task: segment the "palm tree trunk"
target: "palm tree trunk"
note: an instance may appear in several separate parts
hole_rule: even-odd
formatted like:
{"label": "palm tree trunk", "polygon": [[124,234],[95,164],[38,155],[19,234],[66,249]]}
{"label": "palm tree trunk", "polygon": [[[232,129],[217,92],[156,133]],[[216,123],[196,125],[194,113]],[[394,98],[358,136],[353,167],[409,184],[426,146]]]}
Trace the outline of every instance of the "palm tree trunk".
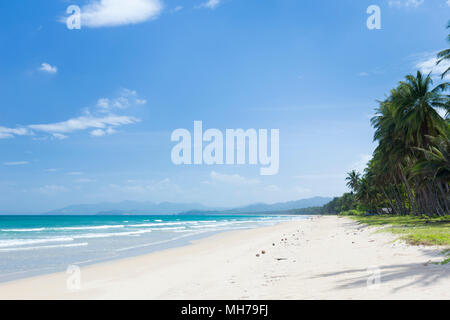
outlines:
{"label": "palm tree trunk", "polygon": [[390,203],[391,207],[393,213],[396,214],[396,209],[391,199],[386,192],[383,186],[381,186],[381,189],[384,195],[388,201]]}
{"label": "palm tree trunk", "polygon": [[443,199],[443,203],[445,211],[445,214],[449,214],[450,213],[449,208],[448,197],[442,186],[443,185],[439,182],[436,183],[441,194]]}
{"label": "palm tree trunk", "polygon": [[400,174],[400,176],[406,189],[409,203],[412,210],[412,212],[414,215],[418,215],[417,214],[414,197],[411,190],[410,186],[407,180],[401,167],[399,168]]}

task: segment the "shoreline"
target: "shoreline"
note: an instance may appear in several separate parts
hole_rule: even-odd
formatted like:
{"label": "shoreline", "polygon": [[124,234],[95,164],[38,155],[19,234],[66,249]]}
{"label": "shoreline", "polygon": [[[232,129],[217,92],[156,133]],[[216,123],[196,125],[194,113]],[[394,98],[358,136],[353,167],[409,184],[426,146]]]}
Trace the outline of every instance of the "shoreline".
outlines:
{"label": "shoreline", "polygon": [[[99,259],[76,262],[72,265],[80,266],[82,268],[109,263],[113,263],[119,261],[147,255],[159,252],[183,247],[191,245],[193,242],[208,238],[226,232],[232,232],[232,229],[227,231],[214,231],[202,233],[196,235],[192,235],[174,240],[164,240],[159,243],[153,243],[149,245],[144,245],[141,247],[151,247],[151,249],[127,255],[114,257],[107,257]],[[59,270],[45,271],[45,268],[38,270],[28,270],[22,271],[12,274],[7,274],[6,280],[2,280],[0,274],[0,285],[18,281],[56,274],[66,272]],[[18,277],[12,275],[20,273],[29,275]]]}
{"label": "shoreline", "polygon": [[[139,243],[130,244],[129,246],[122,245],[110,250],[115,254],[98,255],[94,257],[91,255],[84,258],[78,254],[78,259],[73,259],[69,256],[64,262],[57,265],[48,264],[41,266],[37,266],[22,270],[5,270],[0,275],[0,284],[47,275],[66,272],[67,268],[74,265],[84,268],[88,266],[117,261],[121,260],[145,255],[170,249],[187,246],[191,244],[195,241],[211,237],[215,235],[236,230],[248,230],[261,227],[257,225],[252,225],[241,227],[233,227],[222,229],[211,230],[207,228],[200,230],[196,224],[191,233],[185,233],[174,234],[169,237],[161,238],[145,239]],[[275,220],[280,218],[299,219],[306,219],[311,216],[305,215],[301,216],[295,215],[277,215]],[[78,247],[86,245],[89,243],[76,243],[74,244],[62,244],[57,247],[66,247],[69,251],[71,246]],[[255,215],[234,215],[230,218],[241,216],[248,220],[254,218],[262,218],[265,216]],[[216,223],[217,216],[210,216],[205,220],[196,221],[198,222],[209,223]],[[179,224],[179,218],[175,221],[167,221],[163,224]],[[76,239],[77,235],[62,235],[59,237],[64,237]],[[271,225],[276,225],[281,221],[269,221]],[[157,227],[160,220],[155,220],[153,227]],[[90,216],[81,215],[75,217],[84,218],[89,218]],[[148,219],[141,222],[144,226],[148,223]],[[140,224],[139,220],[129,224]],[[124,216],[130,219],[138,216]],[[165,219],[169,216],[156,216]],[[9,250],[0,248],[0,252]],[[140,216],[146,218],[150,218],[152,216]],[[59,216],[62,218],[68,218],[65,216]],[[89,229],[89,225],[83,228]],[[33,229],[22,229],[27,231]],[[110,216],[116,219],[117,216]],[[265,222],[260,220],[258,223]],[[122,226],[126,228],[127,224]],[[39,249],[39,247],[35,247],[34,249]],[[219,224],[223,221],[219,220]],[[0,254],[0,259],[3,258]],[[110,222],[103,222],[107,224]],[[95,233],[93,238],[95,240]],[[193,223],[196,223],[194,219]]]}
{"label": "shoreline", "polygon": [[[0,284],[0,299],[214,299],[413,299],[450,299],[450,266],[432,264],[442,260],[439,247],[415,247],[395,241],[396,236],[384,233],[374,233],[374,229],[359,224],[347,218],[331,216],[313,216],[309,219],[282,223],[272,226],[246,230],[228,231],[193,241],[189,245],[123,259],[98,263],[81,268],[81,290],[68,290],[67,282],[72,276],[63,272],[12,281]],[[374,270],[380,270],[380,287],[367,287],[367,281]]]}

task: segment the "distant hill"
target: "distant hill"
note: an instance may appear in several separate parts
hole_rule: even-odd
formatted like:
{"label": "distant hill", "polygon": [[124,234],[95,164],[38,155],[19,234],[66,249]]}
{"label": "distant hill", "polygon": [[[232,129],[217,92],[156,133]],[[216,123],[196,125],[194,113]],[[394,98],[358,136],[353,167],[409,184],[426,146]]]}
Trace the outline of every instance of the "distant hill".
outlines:
{"label": "distant hill", "polygon": [[216,214],[223,214],[227,215],[236,214],[272,214],[279,213],[300,214],[300,209],[320,207],[332,200],[331,198],[317,197],[313,198],[274,204],[268,204],[260,203],[232,209],[228,208],[219,208],[209,207],[196,203],[173,203],[167,202],[159,203],[147,202],[125,201],[117,203],[109,203],[109,202],[94,204],[87,204],[73,205],[48,212],[49,215],[168,215],[193,214],[197,215]]}
{"label": "distant hill", "polygon": [[321,197],[313,197],[315,198],[304,199],[293,201],[280,203],[270,204],[259,203],[237,208],[226,210],[211,211],[211,210],[206,211],[202,210],[192,210],[188,212],[184,212],[181,214],[223,214],[227,215],[236,214],[307,214],[311,212],[317,213],[318,209],[317,209],[330,202],[333,198]]}
{"label": "distant hill", "polygon": [[315,198],[304,199],[282,203],[268,204],[259,203],[261,204],[255,204],[239,208],[233,209],[233,211],[241,211],[250,213],[253,212],[279,211],[284,211],[296,209],[300,209],[312,207],[319,207],[324,205],[330,202],[333,198],[321,197],[313,197]]}
{"label": "distant hill", "polygon": [[201,204],[193,203],[174,203],[166,202],[160,203],[128,201],[124,201],[117,203],[110,203],[108,202],[96,204],[84,204],[68,206],[64,208],[51,211],[51,212],[46,213],[52,215],[122,215],[126,214],[135,215],[165,215],[176,214],[184,211],[195,210],[223,210],[223,208],[213,208],[207,207]]}

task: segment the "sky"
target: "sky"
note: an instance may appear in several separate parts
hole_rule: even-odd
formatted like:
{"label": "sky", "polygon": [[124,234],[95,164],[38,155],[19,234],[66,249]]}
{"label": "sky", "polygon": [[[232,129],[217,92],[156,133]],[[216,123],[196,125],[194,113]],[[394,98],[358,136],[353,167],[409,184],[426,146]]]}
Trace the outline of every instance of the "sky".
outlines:
{"label": "sky", "polygon": [[[0,2],[0,213],[39,213],[73,204],[123,201],[194,202],[212,206],[232,207],[258,202],[274,203],[318,196],[337,196],[347,191],[344,175],[352,169],[362,171],[375,147],[370,120],[379,101],[406,75],[421,70],[428,73],[439,83],[438,74],[446,65],[435,66],[437,52],[447,47],[450,1],[444,0],[185,0],[53,0],[43,1],[22,0]],[[172,131],[183,127],[193,133],[194,121],[202,121],[204,129],[279,129],[279,171],[275,175],[261,176],[259,165],[176,165],[171,161]],[[76,4],[81,10],[81,29],[68,29],[66,8]],[[370,5],[378,5],[381,10],[381,29],[370,30],[366,23],[369,16],[366,11]]]}

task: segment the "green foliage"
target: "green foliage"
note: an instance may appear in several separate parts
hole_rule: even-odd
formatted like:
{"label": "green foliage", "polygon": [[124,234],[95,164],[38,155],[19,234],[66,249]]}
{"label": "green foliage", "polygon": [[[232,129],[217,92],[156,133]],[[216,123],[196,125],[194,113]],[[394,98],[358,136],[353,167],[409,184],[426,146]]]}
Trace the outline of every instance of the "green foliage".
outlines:
{"label": "green foliage", "polygon": [[346,177],[347,185],[347,186],[355,192],[357,192],[360,184],[361,176],[361,175],[354,170],[350,172],[349,171],[347,178]]}
{"label": "green foliage", "polygon": [[402,214],[411,214],[444,215],[449,213],[448,156],[448,143],[449,123],[438,114],[437,109],[447,110],[450,103],[449,95],[445,94],[450,84],[446,82],[432,88],[433,81],[430,76],[424,76],[419,70],[416,76],[408,75],[405,80],[400,82],[385,101],[381,102],[376,115],[371,121],[375,129],[374,139],[379,143],[360,183],[358,197],[361,203],[378,212],[388,209],[391,213]]}
{"label": "green foliage", "polygon": [[446,82],[434,87],[430,75],[425,76],[419,70],[415,76],[409,75],[392,90],[388,98],[380,103],[376,115],[371,121],[375,129],[374,140],[379,143],[362,176],[355,171],[349,172],[346,178],[347,186],[354,192],[345,194],[324,206],[324,212],[332,214],[349,214],[349,210],[363,211],[370,214],[381,214],[388,213],[400,215],[411,215],[443,216],[450,214],[450,189],[449,185],[450,175],[450,123],[448,118],[442,118],[436,110],[440,109],[448,112],[450,104],[450,97],[447,93],[450,83]]}
{"label": "green foliage", "polygon": [[[443,61],[447,61],[450,60],[450,49],[446,49],[438,53],[438,59],[437,64],[439,64],[443,62]],[[441,77],[442,77],[442,79],[447,75],[450,70],[450,67],[444,71],[444,72]],[[448,28],[450,28],[450,20],[447,27]],[[450,34],[448,37],[448,41],[450,42]]]}
{"label": "green foliage", "polygon": [[326,214],[338,214],[343,211],[353,210],[356,209],[357,204],[355,194],[351,193],[347,193],[340,197],[334,198],[330,203],[326,204],[323,208],[323,212]]}
{"label": "green foliage", "polygon": [[445,250],[441,253],[447,256],[448,257],[439,264],[444,265],[445,265],[450,263],[450,249],[447,249]]}
{"label": "green foliage", "polygon": [[323,214],[323,207],[309,207],[307,208],[296,209],[280,212],[278,212],[278,214],[282,213],[284,214],[303,215],[318,215]]}
{"label": "green foliage", "polygon": [[363,211],[352,209],[354,210],[343,211],[338,215],[345,216],[362,216],[366,215],[365,211]]}
{"label": "green foliage", "polygon": [[[346,180],[347,185],[352,191],[334,199],[322,208],[324,213],[346,215],[364,219],[370,224],[392,224],[392,232],[403,234],[402,238],[411,243],[432,244],[448,244],[450,240],[448,225],[443,225],[433,220],[435,216],[447,217],[450,213],[450,105],[449,82],[443,82],[435,87],[430,74],[425,75],[419,71],[414,75],[407,75],[390,93],[384,101],[380,101],[375,116],[370,121],[375,130],[374,139],[378,145],[362,176],[354,170],[348,173]],[[439,53],[439,63],[450,60],[450,48]],[[439,114],[438,110],[446,112],[444,118]],[[400,228],[398,223],[407,225]],[[449,67],[442,76],[450,71]]]}
{"label": "green foliage", "polygon": [[371,226],[384,227],[382,231],[394,233],[399,235],[401,240],[403,240],[413,245],[450,245],[450,215],[440,217],[416,216],[376,215],[378,216],[353,216],[352,219],[364,224]]}

